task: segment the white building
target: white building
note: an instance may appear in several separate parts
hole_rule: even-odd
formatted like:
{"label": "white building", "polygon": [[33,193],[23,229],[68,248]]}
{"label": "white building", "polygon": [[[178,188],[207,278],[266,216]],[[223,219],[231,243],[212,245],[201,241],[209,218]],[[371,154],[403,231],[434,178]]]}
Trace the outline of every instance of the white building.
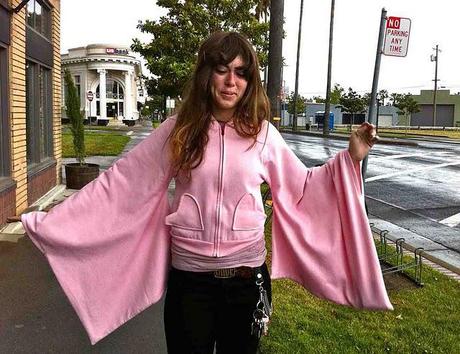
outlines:
{"label": "white building", "polygon": [[[146,97],[146,89],[142,79],[141,62],[129,53],[129,47],[116,45],[92,44],[87,46],[69,49],[68,54],[62,54],[62,70],[68,69],[71,73],[81,100],[81,106],[84,111],[85,119],[93,116],[92,120],[97,119],[99,124],[107,124],[110,120],[123,122],[132,126],[139,117],[138,103],[144,104]],[[62,106],[65,107],[65,93],[64,84],[62,84],[63,89],[62,98]],[[92,102],[87,98],[90,91],[93,97]],[[65,114],[63,109],[63,118]]]}

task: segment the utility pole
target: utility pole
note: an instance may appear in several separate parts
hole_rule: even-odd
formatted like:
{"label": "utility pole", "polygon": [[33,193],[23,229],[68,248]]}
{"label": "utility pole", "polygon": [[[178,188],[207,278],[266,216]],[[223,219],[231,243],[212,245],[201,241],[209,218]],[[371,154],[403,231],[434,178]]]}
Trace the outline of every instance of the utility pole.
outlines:
{"label": "utility pole", "polygon": [[435,55],[431,55],[431,61],[435,61],[435,74],[434,85],[433,104],[433,127],[435,127],[437,123],[436,121],[437,115],[436,103],[437,91],[437,82],[439,81],[437,77],[438,69],[438,53],[442,51],[438,48],[437,44],[436,47],[432,49],[435,50]]}
{"label": "utility pole", "polygon": [[[280,97],[281,85],[282,57],[283,26],[284,18],[284,0],[271,0],[270,7],[270,21],[269,44],[268,73],[268,78],[267,93],[271,105],[272,117],[280,117]],[[274,124],[279,128],[279,120]]]}
{"label": "utility pole", "polygon": [[297,51],[296,68],[295,87],[294,96],[294,113],[292,125],[292,130],[295,131],[297,127],[297,112],[298,90],[299,68],[300,54],[301,40],[302,24],[303,10],[303,6],[304,0],[301,0],[300,9],[300,16],[299,20],[298,37]]}
{"label": "utility pole", "polygon": [[333,26],[334,20],[335,4],[335,0],[331,0],[330,24],[329,43],[328,63],[327,82],[325,109],[323,125],[323,135],[328,137],[329,133],[330,108],[331,83],[331,73],[332,59],[333,37]]}

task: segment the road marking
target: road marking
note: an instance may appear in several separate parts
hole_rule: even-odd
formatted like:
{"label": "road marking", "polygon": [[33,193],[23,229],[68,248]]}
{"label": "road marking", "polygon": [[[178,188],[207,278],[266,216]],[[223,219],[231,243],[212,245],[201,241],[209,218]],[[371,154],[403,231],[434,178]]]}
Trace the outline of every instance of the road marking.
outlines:
{"label": "road marking", "polygon": [[433,169],[439,168],[456,165],[460,165],[460,162],[451,162],[449,163],[438,164],[434,165],[425,167],[417,168],[410,170],[400,171],[372,177],[368,178],[366,178],[365,182],[370,182],[387,178],[415,173],[416,172],[425,171]]}
{"label": "road marking", "polygon": [[129,131],[125,134],[128,136],[132,135],[133,133],[133,131]]}
{"label": "road marking", "polygon": [[460,213],[453,215],[440,221],[439,222],[446,225],[450,227],[455,227],[460,224]]}
{"label": "road marking", "polygon": [[385,156],[375,157],[371,155],[369,159],[369,162],[373,161],[382,160],[396,159],[409,157],[424,156],[435,154],[439,155],[443,154],[442,155],[448,154],[451,152],[433,152],[429,153],[419,153],[407,154],[393,155]]}

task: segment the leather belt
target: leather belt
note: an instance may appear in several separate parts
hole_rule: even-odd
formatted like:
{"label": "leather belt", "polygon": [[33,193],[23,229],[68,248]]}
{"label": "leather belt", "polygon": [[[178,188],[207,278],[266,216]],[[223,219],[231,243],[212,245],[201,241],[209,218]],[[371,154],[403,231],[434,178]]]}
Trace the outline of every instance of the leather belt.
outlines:
{"label": "leather belt", "polygon": [[242,267],[220,269],[212,272],[211,272],[215,278],[222,278],[222,279],[238,277],[240,278],[249,279],[253,277],[255,273],[254,274],[255,269],[250,267],[244,266],[240,266]]}

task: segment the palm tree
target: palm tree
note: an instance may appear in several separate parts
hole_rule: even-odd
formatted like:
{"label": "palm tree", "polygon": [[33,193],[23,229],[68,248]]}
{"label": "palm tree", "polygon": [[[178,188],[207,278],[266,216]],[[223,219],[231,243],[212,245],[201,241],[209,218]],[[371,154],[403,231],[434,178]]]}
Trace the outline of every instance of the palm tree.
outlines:
{"label": "palm tree", "polygon": [[325,109],[324,117],[323,132],[324,137],[329,135],[329,130],[330,108],[331,84],[331,75],[332,59],[333,37],[333,33],[335,5],[335,0],[331,0],[330,22],[329,43],[328,61],[327,82],[326,96]]}
{"label": "palm tree", "polygon": [[284,18],[284,0],[271,0],[270,5],[270,30],[269,37],[268,78],[267,93],[271,103],[272,116],[276,117],[280,117],[280,105],[281,77],[282,63],[283,65],[282,54],[283,26]]}

